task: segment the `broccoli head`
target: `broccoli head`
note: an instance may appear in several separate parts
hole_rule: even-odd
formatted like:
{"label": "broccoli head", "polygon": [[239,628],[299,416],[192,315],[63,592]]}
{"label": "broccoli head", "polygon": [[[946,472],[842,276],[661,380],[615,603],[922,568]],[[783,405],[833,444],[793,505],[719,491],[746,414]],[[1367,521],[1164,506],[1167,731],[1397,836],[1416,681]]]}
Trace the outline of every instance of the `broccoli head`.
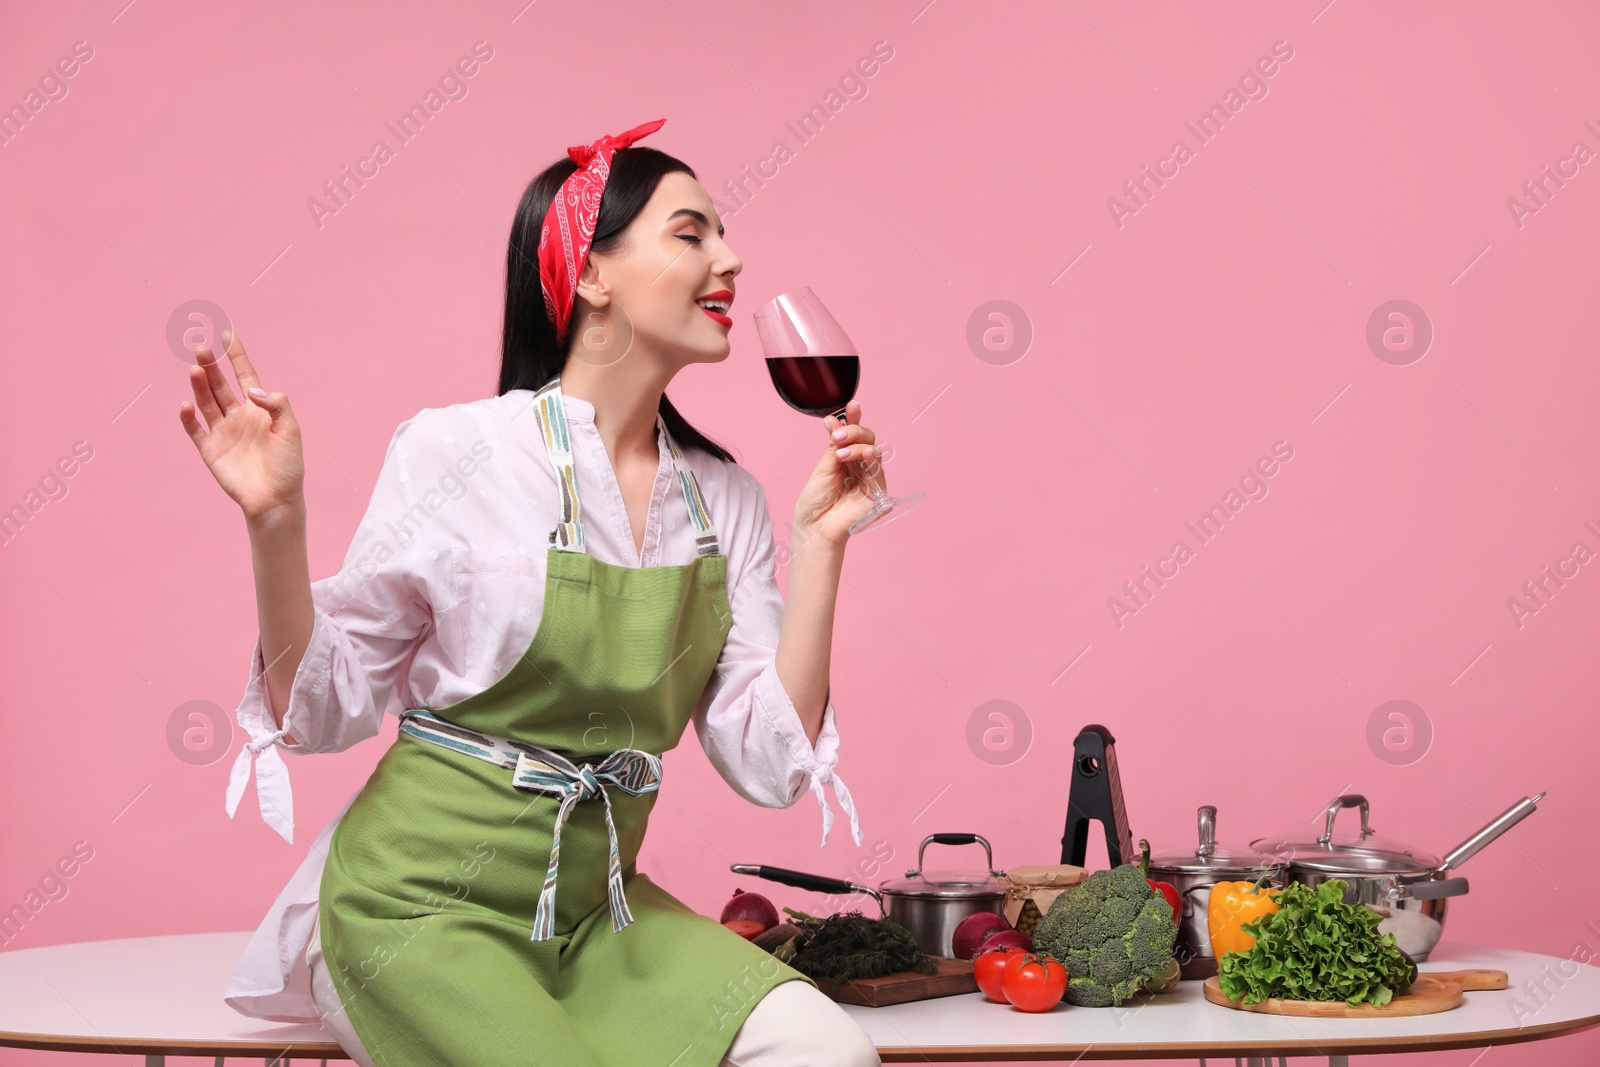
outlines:
{"label": "broccoli head", "polygon": [[1138,864],[1126,864],[1089,875],[1084,881],[1058,895],[1034,931],[1034,949],[1060,961],[1069,974],[1065,998],[1074,1005],[1103,1007],[1120,1004],[1146,983],[1161,976],[1171,960],[1178,929],[1167,900],[1150,887]]}

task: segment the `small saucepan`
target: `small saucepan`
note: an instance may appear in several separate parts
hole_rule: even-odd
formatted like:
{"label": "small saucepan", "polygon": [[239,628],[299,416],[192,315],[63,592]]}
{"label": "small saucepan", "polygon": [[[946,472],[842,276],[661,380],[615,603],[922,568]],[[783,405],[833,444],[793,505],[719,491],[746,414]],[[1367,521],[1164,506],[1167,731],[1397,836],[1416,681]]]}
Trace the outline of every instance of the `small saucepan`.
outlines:
{"label": "small saucepan", "polygon": [[[1006,889],[1001,880],[1005,872],[993,869],[991,844],[976,833],[938,833],[926,836],[919,847],[917,865],[902,878],[890,879],[875,888],[843,880],[766,865],[732,864],[730,870],[803,889],[827,893],[865,893],[879,902],[881,917],[891,918],[909,930],[923,951],[931,956],[953,956],[953,934],[962,920],[977,912],[1003,913]],[[950,845],[981,844],[986,852],[986,869],[923,871],[923,853],[929,843]]]}

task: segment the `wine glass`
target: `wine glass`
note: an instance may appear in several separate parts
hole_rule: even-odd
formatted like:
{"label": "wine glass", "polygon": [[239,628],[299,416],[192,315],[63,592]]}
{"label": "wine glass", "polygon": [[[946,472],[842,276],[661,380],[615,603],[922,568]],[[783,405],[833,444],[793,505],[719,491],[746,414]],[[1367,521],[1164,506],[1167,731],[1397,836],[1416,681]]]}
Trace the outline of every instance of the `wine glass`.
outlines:
{"label": "wine glass", "polygon": [[[845,423],[847,403],[856,395],[861,365],[854,345],[811,288],[805,287],[773,298],[753,314],[773,385],[788,405],[799,412],[818,417],[832,416]],[[880,526],[907,512],[926,497],[922,491],[891,498],[883,486],[879,459],[870,455],[860,462],[863,480],[873,493],[873,509],[849,527],[852,535]]]}

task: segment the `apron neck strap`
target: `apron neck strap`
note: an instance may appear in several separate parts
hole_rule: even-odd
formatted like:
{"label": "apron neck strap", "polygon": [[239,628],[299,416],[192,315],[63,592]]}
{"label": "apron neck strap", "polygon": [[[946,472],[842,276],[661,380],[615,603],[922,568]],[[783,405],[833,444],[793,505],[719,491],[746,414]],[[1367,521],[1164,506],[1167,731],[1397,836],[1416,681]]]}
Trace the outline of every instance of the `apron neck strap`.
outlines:
{"label": "apron neck strap", "polygon": [[[572,447],[558,375],[533,395],[534,410],[547,451],[561,488],[561,517],[549,535],[549,546],[569,551],[586,552]],[[717,533],[694,474],[658,412],[657,425],[673,461],[690,521],[696,532],[696,551],[698,556],[716,555],[720,552]]]}

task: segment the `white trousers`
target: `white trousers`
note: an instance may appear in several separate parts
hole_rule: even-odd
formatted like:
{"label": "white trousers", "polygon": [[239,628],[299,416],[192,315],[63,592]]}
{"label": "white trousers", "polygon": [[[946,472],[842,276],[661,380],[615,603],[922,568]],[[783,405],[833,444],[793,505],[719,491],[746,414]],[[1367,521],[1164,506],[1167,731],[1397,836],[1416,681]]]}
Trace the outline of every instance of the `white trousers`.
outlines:
{"label": "white trousers", "polygon": [[[813,1067],[820,1062],[835,1067],[876,1067],[882,1062],[866,1032],[835,1002],[806,981],[790,980],[773,987],[756,1005],[736,1033],[720,1067]],[[317,921],[305,956],[311,970],[313,996],[324,1022],[342,1048],[360,1067],[376,1067],[343,1010],[320,948],[320,925]]]}

